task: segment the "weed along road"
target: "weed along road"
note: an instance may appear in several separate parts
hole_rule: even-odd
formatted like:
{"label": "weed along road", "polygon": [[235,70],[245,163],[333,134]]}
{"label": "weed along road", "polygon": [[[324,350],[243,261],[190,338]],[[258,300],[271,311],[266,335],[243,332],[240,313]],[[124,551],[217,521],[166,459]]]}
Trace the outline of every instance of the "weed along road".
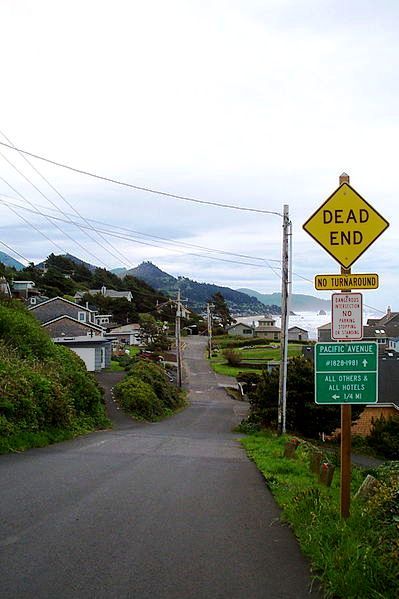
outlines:
{"label": "weed along road", "polygon": [[206,340],[194,336],[188,339],[184,358],[187,382],[190,389],[190,407],[171,418],[156,424],[133,423],[120,419],[115,430],[96,433],[68,442],[19,454],[0,456],[1,505],[0,574],[2,599],[31,598],[135,598],[139,599],[294,598],[309,597],[310,578],[308,564],[301,554],[292,533],[278,522],[279,512],[254,464],[249,461],[231,429],[241,418],[244,405],[227,397],[203,356]]}

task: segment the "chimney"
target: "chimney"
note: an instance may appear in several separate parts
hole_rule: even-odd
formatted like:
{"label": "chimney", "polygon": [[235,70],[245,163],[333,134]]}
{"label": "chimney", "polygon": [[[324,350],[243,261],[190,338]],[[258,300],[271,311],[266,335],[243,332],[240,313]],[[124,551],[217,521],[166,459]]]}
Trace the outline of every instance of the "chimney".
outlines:
{"label": "chimney", "polygon": [[388,305],[387,310],[387,316],[391,316],[391,307],[392,306]]}

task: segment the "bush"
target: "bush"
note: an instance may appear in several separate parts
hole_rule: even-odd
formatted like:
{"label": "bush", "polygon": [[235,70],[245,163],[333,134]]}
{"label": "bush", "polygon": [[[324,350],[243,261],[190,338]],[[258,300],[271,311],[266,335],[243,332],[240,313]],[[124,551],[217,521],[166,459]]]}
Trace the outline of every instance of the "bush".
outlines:
{"label": "bush", "polygon": [[2,451],[14,446],[12,437],[21,437],[22,434],[36,444],[35,438],[46,431],[70,431],[67,435],[53,432],[49,435],[42,435],[43,439],[67,438],[78,432],[84,432],[108,425],[102,398],[102,393],[93,376],[88,373],[82,360],[69,349],[55,345],[37,321],[22,305],[10,302],[0,304],[0,431],[4,441]]}
{"label": "bush", "polygon": [[240,365],[242,361],[242,357],[239,352],[238,352],[233,349],[224,349],[222,353],[227,362],[230,366],[237,367]]}
{"label": "bush", "polygon": [[[318,438],[321,432],[329,434],[340,426],[340,406],[330,405],[319,406],[315,403],[314,394],[314,378],[313,363],[300,356],[289,359],[287,377],[287,393],[286,422],[287,430],[312,438]],[[267,428],[277,428],[277,413],[279,378],[279,369],[274,369],[270,372],[263,371],[256,390],[250,397],[251,413],[251,420]],[[363,406],[352,405],[352,419],[355,420],[363,409]]]}
{"label": "bush", "polygon": [[114,389],[115,397],[126,411],[137,419],[142,419],[152,421],[156,420],[165,414],[165,410],[162,403],[155,393],[150,385],[137,377],[133,376],[129,376],[115,386]]}
{"label": "bush", "polygon": [[399,416],[394,416],[387,419],[387,421],[384,417],[378,419],[373,423],[373,427],[369,436],[367,439],[367,443],[377,452],[386,458],[397,460],[399,459]]}
{"label": "bush", "polygon": [[141,360],[133,365],[129,372],[129,376],[133,376],[149,384],[159,399],[165,407],[173,409],[181,405],[181,396],[176,386],[170,382],[166,373],[162,366],[157,364]]}

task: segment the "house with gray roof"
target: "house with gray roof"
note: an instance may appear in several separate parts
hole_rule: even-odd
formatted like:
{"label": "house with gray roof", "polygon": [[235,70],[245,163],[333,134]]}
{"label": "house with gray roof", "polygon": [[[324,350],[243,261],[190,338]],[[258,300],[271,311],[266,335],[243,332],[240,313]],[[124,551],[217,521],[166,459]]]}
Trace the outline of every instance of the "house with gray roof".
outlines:
{"label": "house with gray roof", "polygon": [[91,372],[97,372],[109,367],[111,363],[112,349],[112,340],[101,336],[94,337],[78,336],[61,337],[53,339],[54,343],[67,347],[76,353],[84,362],[88,371]]}
{"label": "house with gray roof", "polygon": [[236,322],[236,323],[227,328],[227,334],[231,336],[254,337],[255,333],[255,327],[252,325],[248,325],[240,322]]}
{"label": "house with gray roof", "polygon": [[108,289],[104,286],[102,286],[101,289],[92,289],[85,291],[79,291],[74,294],[74,299],[78,301],[82,299],[85,294],[89,294],[93,296],[98,295],[102,295],[109,298],[113,299],[117,299],[124,298],[130,302],[134,299],[131,291],[117,291],[112,289]]}
{"label": "house with gray roof", "polygon": [[66,299],[58,296],[29,307],[29,311],[33,313],[38,320],[42,323],[46,323],[62,316],[68,316],[80,322],[96,324],[95,319],[96,312],[88,308]]}

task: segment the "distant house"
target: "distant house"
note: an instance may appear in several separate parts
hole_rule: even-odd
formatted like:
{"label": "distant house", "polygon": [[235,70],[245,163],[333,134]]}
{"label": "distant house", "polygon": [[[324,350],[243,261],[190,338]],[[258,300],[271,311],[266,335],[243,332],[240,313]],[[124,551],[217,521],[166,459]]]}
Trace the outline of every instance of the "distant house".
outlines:
{"label": "distant house", "polygon": [[106,337],[111,337],[121,344],[128,345],[140,345],[140,325],[137,323],[130,323],[132,324],[123,325],[119,327],[114,328],[105,334]]}
{"label": "distant house", "polygon": [[309,337],[308,336],[308,331],[297,326],[293,326],[288,329],[288,340],[291,341],[308,341]]}
{"label": "distant house", "polygon": [[317,338],[318,342],[332,342],[331,331],[331,323],[327,323],[317,328]]}
{"label": "distant house", "polygon": [[108,326],[112,321],[113,315],[111,314],[105,314],[101,315],[96,313],[94,317],[95,319],[95,323],[105,328],[108,328]]}
{"label": "distant house", "polygon": [[35,282],[27,280],[25,281],[19,281],[17,280],[12,282],[11,287],[12,296],[18,299],[26,300],[33,296],[41,294],[35,287]]}
{"label": "distant house", "polygon": [[254,337],[255,331],[255,327],[251,325],[247,325],[240,322],[237,322],[237,323],[229,327],[228,327],[227,331],[228,335],[233,336]]}
{"label": "distant house", "polygon": [[67,347],[76,353],[84,362],[88,371],[92,372],[101,370],[101,369],[110,367],[112,352],[112,344],[111,340],[103,337],[97,337],[89,338],[86,336],[73,336],[69,337],[61,337],[53,339],[55,343]]}
{"label": "distant house", "polygon": [[81,323],[90,323],[94,325],[96,324],[95,318],[96,312],[64,298],[58,296],[30,307],[29,309],[41,323],[47,323],[63,316],[67,316]]}
{"label": "distant house", "polygon": [[112,299],[117,299],[124,298],[130,302],[133,300],[133,294],[129,291],[119,291],[108,289],[104,286],[102,286],[101,289],[91,289],[87,291],[79,291],[75,293],[74,298],[76,300],[81,300],[86,293],[94,296],[99,294]]}
{"label": "distant house", "polygon": [[84,322],[67,315],[61,315],[49,321],[42,323],[42,327],[46,330],[51,338],[56,338],[76,336],[88,336],[92,337],[97,336],[103,336],[104,330],[103,328],[90,322]]}
{"label": "distant house", "polygon": [[280,340],[281,336],[281,329],[275,326],[275,319],[270,316],[266,316],[258,320],[258,325],[255,329],[255,336],[276,341]]}

